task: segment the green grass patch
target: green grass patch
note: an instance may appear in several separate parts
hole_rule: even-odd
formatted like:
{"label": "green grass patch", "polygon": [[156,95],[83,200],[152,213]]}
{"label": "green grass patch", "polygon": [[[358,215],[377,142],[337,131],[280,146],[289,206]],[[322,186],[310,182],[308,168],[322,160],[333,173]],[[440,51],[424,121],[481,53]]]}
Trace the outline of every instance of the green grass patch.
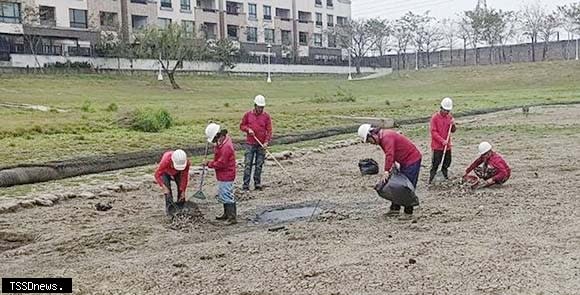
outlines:
{"label": "green grass patch", "polygon": [[[352,122],[334,119],[332,115],[389,117],[397,119],[429,116],[438,109],[439,101],[446,96],[453,97],[456,112],[495,107],[514,106],[546,102],[579,100],[580,88],[576,78],[580,72],[580,64],[572,61],[505,65],[489,67],[471,67],[427,70],[416,72],[403,72],[374,80],[348,82],[344,76],[320,75],[307,75],[295,76],[277,75],[272,84],[267,84],[262,77],[193,76],[178,75],[178,80],[183,89],[174,91],[167,81],[157,82],[155,75],[93,75],[89,74],[67,75],[0,75],[0,101],[34,104],[69,110],[63,113],[34,111],[0,108],[0,162],[4,165],[45,161],[89,155],[107,154],[159,148],[175,148],[203,143],[203,131],[208,121],[218,122],[228,128],[234,138],[242,138],[238,126],[243,113],[252,108],[254,95],[263,94],[267,99],[267,111],[273,116],[275,134],[284,134],[327,127],[347,125]],[[155,116],[143,116],[142,128],[124,128],[117,125],[118,111],[138,109],[166,109],[171,115],[172,127],[164,129]],[[135,130],[157,130],[153,134]]]}

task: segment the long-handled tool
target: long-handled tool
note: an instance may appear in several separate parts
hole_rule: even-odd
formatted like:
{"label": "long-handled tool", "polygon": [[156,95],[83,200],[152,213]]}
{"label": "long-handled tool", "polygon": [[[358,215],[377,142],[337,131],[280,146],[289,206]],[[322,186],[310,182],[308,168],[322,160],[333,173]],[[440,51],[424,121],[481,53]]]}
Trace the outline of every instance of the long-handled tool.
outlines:
{"label": "long-handled tool", "polygon": [[444,164],[446,154],[447,152],[447,147],[448,147],[451,134],[451,133],[453,126],[453,121],[448,131],[447,140],[446,138],[447,143],[444,147],[444,151],[442,159],[442,160]]}
{"label": "long-handled tool", "polygon": [[[203,166],[202,168],[203,170],[202,171],[199,188],[197,192],[194,194],[193,195],[194,198],[201,199],[206,199],[206,197],[203,191],[204,180],[206,172],[206,166]],[[209,143],[206,143],[204,158],[204,164],[207,159],[208,154],[209,150]]]}
{"label": "long-handled tool", "polygon": [[254,135],[253,136],[254,138],[258,143],[266,152],[276,163],[290,179],[295,186],[297,183],[292,176],[281,164],[274,156],[264,144]]}

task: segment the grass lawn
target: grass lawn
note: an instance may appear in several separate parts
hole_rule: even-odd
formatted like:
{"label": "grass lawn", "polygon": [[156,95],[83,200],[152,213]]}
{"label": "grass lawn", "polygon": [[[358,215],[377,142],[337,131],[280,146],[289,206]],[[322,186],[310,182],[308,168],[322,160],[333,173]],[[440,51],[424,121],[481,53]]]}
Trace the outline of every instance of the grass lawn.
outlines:
{"label": "grass lawn", "polygon": [[[580,88],[577,78],[580,73],[580,63],[574,62],[504,65],[491,67],[472,67],[406,72],[375,80],[349,82],[339,76],[273,76],[274,83],[267,85],[263,78],[209,76],[181,76],[177,79],[183,90],[172,90],[167,81],[158,83],[154,74],[143,76],[102,75],[0,75],[0,102],[36,104],[69,110],[63,113],[8,109],[0,107],[0,165],[37,162],[91,155],[175,147],[203,143],[203,130],[208,120],[222,122],[236,138],[243,136],[238,130],[239,121],[244,112],[252,107],[253,97],[257,94],[265,94],[268,104],[267,108],[274,120],[275,133],[280,134],[351,123],[334,120],[331,115],[347,115],[407,118],[429,115],[437,109],[440,99],[445,96],[453,97],[457,111],[532,103],[579,100]],[[165,107],[178,121],[171,129],[158,133],[148,133],[125,130],[118,127],[115,120],[120,114],[135,107],[158,106]],[[119,111],[106,111],[112,102],[119,106]]]}

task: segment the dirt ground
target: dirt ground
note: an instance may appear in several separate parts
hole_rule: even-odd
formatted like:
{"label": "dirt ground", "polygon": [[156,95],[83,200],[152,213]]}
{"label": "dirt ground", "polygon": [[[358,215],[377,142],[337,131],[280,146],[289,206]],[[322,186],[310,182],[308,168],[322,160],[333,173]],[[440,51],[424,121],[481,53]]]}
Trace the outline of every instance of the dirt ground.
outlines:
{"label": "dirt ground", "polygon": [[[215,181],[209,181],[207,188],[208,200],[197,202],[206,219],[175,229],[164,216],[162,199],[158,189],[152,183],[138,190],[107,198],[67,200],[49,208],[37,207],[0,215],[0,273],[2,277],[72,277],[75,294],[418,294],[580,294],[580,133],[580,107],[567,107],[533,108],[529,117],[514,111],[461,119],[454,149],[453,175],[458,176],[476,155],[477,143],[484,138],[495,144],[496,150],[505,156],[513,170],[512,179],[503,187],[472,191],[462,186],[458,180],[428,188],[426,184],[430,160],[427,131],[416,139],[424,155],[418,194],[421,202],[413,220],[383,217],[390,203],[379,198],[372,189],[377,177],[361,177],[356,164],[359,159],[371,156],[382,163],[383,158],[379,148],[368,145],[359,145],[307,155],[284,163],[300,184],[294,188],[278,167],[267,166],[263,179],[270,185],[265,191],[239,195],[239,225],[225,227],[212,219],[222,210],[213,197]],[[284,228],[272,232],[277,225],[255,223],[256,214],[271,208],[301,204],[315,204],[320,201],[321,214],[311,221],[301,220],[282,224]],[[95,211],[94,203],[113,201],[113,209],[105,212]],[[491,123],[490,132],[480,127]]]}

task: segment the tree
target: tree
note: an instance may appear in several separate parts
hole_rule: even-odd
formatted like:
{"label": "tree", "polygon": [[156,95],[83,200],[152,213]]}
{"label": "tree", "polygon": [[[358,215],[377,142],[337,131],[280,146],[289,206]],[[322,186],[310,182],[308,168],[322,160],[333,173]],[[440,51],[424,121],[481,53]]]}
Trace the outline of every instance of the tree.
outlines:
{"label": "tree", "polygon": [[455,21],[449,18],[444,18],[441,22],[444,39],[449,50],[450,65],[453,65],[453,55],[454,45],[456,41],[458,36],[461,38],[459,30],[458,25]]}
{"label": "tree", "polygon": [[206,50],[205,40],[190,36],[187,36],[186,32],[178,24],[172,24],[164,28],[151,27],[144,30],[136,36],[136,48],[138,56],[144,58],[153,58],[158,60],[163,70],[168,77],[174,89],[180,89],[179,85],[176,83],[174,75],[177,69],[183,65],[183,61],[187,59],[192,60],[202,58]]}
{"label": "tree", "polygon": [[475,51],[475,64],[478,65],[479,63],[479,52],[478,47],[483,38],[483,33],[485,29],[485,20],[487,8],[485,7],[481,7],[478,5],[474,10],[466,11],[465,10],[463,20],[470,28],[470,38],[472,46]]}
{"label": "tree", "polygon": [[497,41],[501,47],[500,58],[500,62],[503,58],[503,62],[507,62],[507,58],[505,52],[505,48],[508,42],[514,38],[518,31],[517,28],[517,22],[518,16],[517,12],[511,11],[500,11],[501,20],[500,24],[497,28]]}
{"label": "tree", "polygon": [[442,47],[442,41],[444,40],[444,36],[443,31],[439,22],[433,18],[426,24],[424,32],[425,33],[424,40],[424,48],[427,54],[427,65],[431,67],[431,53],[436,51]]}
{"label": "tree", "polygon": [[564,29],[568,32],[568,36],[567,41],[565,52],[565,58],[569,58],[568,50],[570,41],[572,38],[573,34],[580,32],[580,3],[571,3],[571,4],[560,6],[557,8],[562,25]]}
{"label": "tree", "polygon": [[542,7],[538,1],[534,3],[530,4],[523,7],[521,15],[520,22],[522,29],[525,35],[529,37],[531,41],[532,55],[532,62],[536,62],[536,56],[535,52],[538,39],[546,14],[544,7]]}
{"label": "tree", "polygon": [[100,38],[96,46],[96,50],[108,57],[113,57],[117,59],[118,67],[118,71],[121,72],[121,58],[134,59],[135,51],[132,44],[126,39],[122,37],[122,32],[100,31]]}
{"label": "tree", "polygon": [[26,45],[29,49],[34,58],[36,65],[41,72],[43,71],[42,67],[38,59],[38,49],[42,47],[43,40],[41,36],[37,34],[29,28],[40,24],[41,15],[38,6],[34,6],[26,5],[23,12],[23,21],[24,25],[23,32],[23,38]]}
{"label": "tree", "polygon": [[555,34],[557,30],[557,28],[561,26],[561,20],[555,11],[547,15],[546,15],[541,23],[540,32],[540,36],[542,39],[543,43],[542,60],[546,60],[547,55],[551,36]]}
{"label": "tree", "polygon": [[427,27],[429,23],[434,19],[429,16],[429,11],[426,11],[423,15],[416,14],[409,12],[404,16],[408,21],[410,25],[412,33],[412,41],[415,46],[415,55],[416,59],[415,68],[417,70],[420,68],[419,63],[419,53],[426,49],[424,48],[427,36]]}
{"label": "tree", "polygon": [[459,38],[463,41],[463,65],[467,65],[467,46],[468,42],[470,42],[472,34],[472,29],[467,17],[463,16],[457,23],[459,30],[458,29],[458,34]]}
{"label": "tree", "polygon": [[236,66],[234,61],[236,56],[240,53],[240,47],[232,41],[228,39],[221,39],[209,46],[209,52],[212,56],[214,60],[221,63],[220,71],[224,71],[225,68],[232,69]]}
{"label": "tree", "polygon": [[375,47],[374,49],[378,51],[379,56],[384,56],[387,52],[390,45],[390,39],[392,35],[392,25],[388,20],[379,18],[375,18],[368,21],[373,38],[375,38]]}
{"label": "tree", "polygon": [[334,33],[341,47],[348,48],[356,66],[356,71],[360,74],[361,63],[363,58],[368,54],[371,49],[375,48],[377,39],[374,35],[374,30],[372,26],[373,25],[370,20],[359,19],[357,20],[351,20],[344,24],[335,26]]}
{"label": "tree", "polygon": [[393,36],[396,40],[397,62],[397,70],[399,71],[401,68],[400,62],[401,60],[401,55],[403,55],[403,68],[407,67],[406,66],[406,61],[404,57],[406,56],[406,51],[410,42],[412,41],[412,29],[411,20],[408,15],[404,15],[404,16],[396,20],[393,29]]}

